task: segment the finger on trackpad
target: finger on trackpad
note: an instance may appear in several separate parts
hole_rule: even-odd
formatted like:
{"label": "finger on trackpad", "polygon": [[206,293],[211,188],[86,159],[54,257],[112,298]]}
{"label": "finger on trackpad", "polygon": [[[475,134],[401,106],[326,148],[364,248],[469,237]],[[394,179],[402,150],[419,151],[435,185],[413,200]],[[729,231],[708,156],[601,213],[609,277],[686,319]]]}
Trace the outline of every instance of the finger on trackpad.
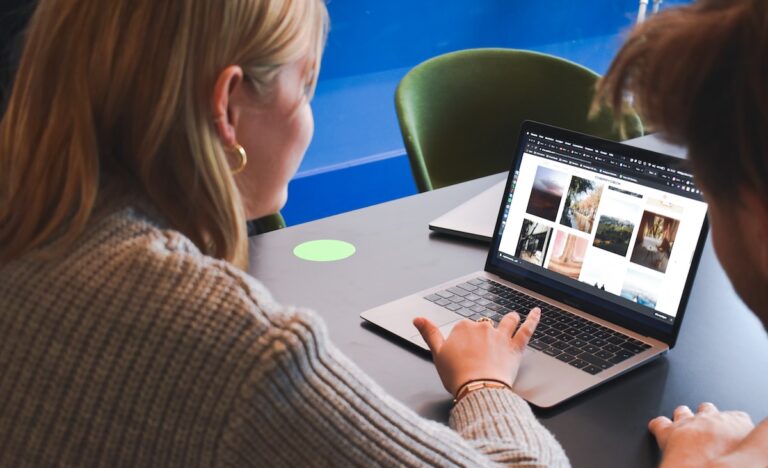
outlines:
{"label": "finger on trackpad", "polygon": [[[447,338],[455,325],[462,319],[458,318],[453,321],[449,323],[443,325],[439,327],[443,337]],[[417,333],[413,336],[408,339],[424,349],[429,349],[420,334]]]}
{"label": "finger on trackpad", "polygon": [[421,310],[417,310],[414,315],[414,317],[422,317],[431,321],[439,327],[461,319],[461,317],[455,313],[432,304],[429,305],[432,307],[427,307]]}

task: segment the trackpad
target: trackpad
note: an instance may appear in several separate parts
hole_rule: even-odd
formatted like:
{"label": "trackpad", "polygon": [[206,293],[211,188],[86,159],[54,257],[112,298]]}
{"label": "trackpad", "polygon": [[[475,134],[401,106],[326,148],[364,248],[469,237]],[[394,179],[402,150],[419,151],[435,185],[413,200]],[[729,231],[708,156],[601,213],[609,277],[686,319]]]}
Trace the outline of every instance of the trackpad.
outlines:
{"label": "trackpad", "polygon": [[[440,330],[444,338],[447,338],[451,332],[454,326],[461,321],[461,317],[454,317],[452,322],[443,325],[439,327]],[[409,338],[409,342],[410,341],[425,349],[429,349],[420,334],[417,334]]]}

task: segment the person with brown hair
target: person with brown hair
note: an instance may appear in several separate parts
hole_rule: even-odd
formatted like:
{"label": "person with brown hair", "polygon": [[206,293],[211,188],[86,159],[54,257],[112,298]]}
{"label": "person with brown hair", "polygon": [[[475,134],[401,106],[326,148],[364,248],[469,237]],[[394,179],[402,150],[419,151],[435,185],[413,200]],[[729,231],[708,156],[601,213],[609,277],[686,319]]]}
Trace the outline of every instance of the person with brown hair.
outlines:
{"label": "person with brown hair", "polygon": [[[764,0],[700,0],[688,6],[668,9],[635,28],[615,59],[599,87],[597,99],[611,104],[615,109],[622,108],[628,95],[647,123],[671,141],[688,146],[688,155],[696,179],[708,202],[712,242],[718,257],[737,292],[765,326],[768,322],[768,140],[768,3]],[[663,452],[662,466],[715,466],[768,467],[768,419],[755,427],[747,414],[736,411],[719,411],[712,403],[702,403],[695,414],[686,406],[679,406],[671,419],[661,416],[650,421],[649,426]]]}
{"label": "person with brown hair", "polygon": [[445,340],[426,319],[417,323],[435,352],[435,362],[446,389],[458,400],[451,412],[450,427],[423,419],[395,400],[332,345],[322,320],[311,311],[277,304],[263,286],[244,272],[248,257],[245,221],[277,212],[286,200],[288,183],[307,149],[314,128],[310,106],[327,29],[327,10],[320,0],[40,0],[25,35],[25,45],[7,109],[0,123],[0,466],[492,466],[568,466],[562,448],[511,387],[525,347],[538,321],[535,310],[519,328],[520,316],[510,313],[497,328],[487,323],[464,322]]}

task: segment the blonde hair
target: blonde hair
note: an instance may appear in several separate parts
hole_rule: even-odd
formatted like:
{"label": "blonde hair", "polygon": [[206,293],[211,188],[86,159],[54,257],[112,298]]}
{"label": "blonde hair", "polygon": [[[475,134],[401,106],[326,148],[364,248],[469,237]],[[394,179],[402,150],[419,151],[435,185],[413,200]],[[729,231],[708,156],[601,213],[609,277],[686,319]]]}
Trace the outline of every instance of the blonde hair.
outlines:
{"label": "blonde hair", "polygon": [[225,153],[215,129],[211,98],[218,74],[229,65],[240,65],[255,92],[268,93],[270,81],[281,66],[309,55],[315,67],[308,86],[313,89],[327,28],[327,12],[323,0],[113,0],[107,3],[96,0],[41,0],[26,32],[25,46],[5,116],[0,124],[0,264],[46,245],[56,250],[74,241],[83,231],[106,184],[128,183],[143,192],[175,228],[191,239],[204,253],[244,267],[247,260],[247,241],[242,204]]}

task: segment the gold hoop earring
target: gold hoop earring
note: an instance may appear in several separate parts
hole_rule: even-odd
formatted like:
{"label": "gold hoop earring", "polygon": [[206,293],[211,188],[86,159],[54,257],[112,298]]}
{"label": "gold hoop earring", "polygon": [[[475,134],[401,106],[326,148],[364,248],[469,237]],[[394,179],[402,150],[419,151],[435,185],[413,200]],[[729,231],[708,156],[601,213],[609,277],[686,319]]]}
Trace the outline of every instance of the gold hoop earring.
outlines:
{"label": "gold hoop earring", "polygon": [[240,173],[244,170],[248,162],[247,158],[247,154],[244,148],[239,144],[235,143],[231,149],[240,157],[240,161],[237,167],[232,170],[233,175]]}

